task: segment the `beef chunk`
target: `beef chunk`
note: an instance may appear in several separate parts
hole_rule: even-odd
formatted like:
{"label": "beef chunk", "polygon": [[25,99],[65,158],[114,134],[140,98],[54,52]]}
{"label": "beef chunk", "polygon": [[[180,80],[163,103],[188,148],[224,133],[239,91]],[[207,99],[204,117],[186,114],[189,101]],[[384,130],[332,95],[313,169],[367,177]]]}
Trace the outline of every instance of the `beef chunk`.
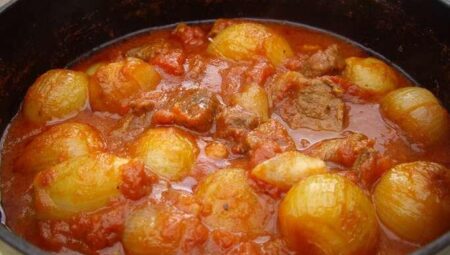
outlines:
{"label": "beef chunk", "polygon": [[349,170],[344,175],[351,174],[358,184],[361,184],[363,188],[370,188],[383,173],[397,163],[391,159],[391,158],[380,153],[373,148],[375,141],[362,134],[359,133],[347,132],[344,137],[340,138],[325,140],[313,145],[305,151],[305,154],[316,157],[339,164],[348,168]]}
{"label": "beef chunk", "polygon": [[169,99],[168,98],[170,92],[166,91],[150,91],[141,94],[137,97],[130,101],[129,105],[133,114],[135,115],[139,115],[148,112],[152,111],[152,110],[161,108]]}
{"label": "beef chunk", "polygon": [[145,61],[148,61],[157,56],[163,54],[165,54],[170,51],[171,47],[171,45],[165,40],[161,39],[161,40],[152,41],[147,43],[142,46],[128,50],[126,54],[127,57],[132,57],[139,58]]}
{"label": "beef chunk", "polygon": [[359,182],[363,187],[370,190],[372,186],[383,174],[386,171],[398,163],[389,157],[382,154],[372,148],[365,148],[360,154],[350,169],[357,175]]}
{"label": "beef chunk", "polygon": [[208,131],[211,128],[218,103],[216,96],[211,92],[205,89],[197,88],[193,89],[177,89],[169,91],[154,91],[146,93],[138,99],[134,100],[131,106],[134,112],[138,114],[147,111],[153,111],[152,123],[157,125],[174,124],[180,125],[190,129],[202,132]]}
{"label": "beef chunk", "polygon": [[255,61],[254,61],[251,66],[245,73],[245,82],[246,84],[250,84],[254,83],[259,85],[262,86],[271,75],[275,73],[275,68],[271,63],[264,59],[259,59]]}
{"label": "beef chunk", "polygon": [[274,110],[283,120],[287,122],[290,127],[295,129],[303,127],[315,130],[323,130],[338,131],[342,130],[344,123],[345,104],[339,96],[340,91],[319,79],[308,79],[296,72],[287,72],[276,79],[271,86],[271,103]]}
{"label": "beef chunk", "polygon": [[262,124],[252,131],[247,134],[246,141],[247,144],[250,149],[249,153],[251,166],[254,166],[261,162],[274,156],[279,153],[296,149],[295,143],[289,135],[285,128],[278,122],[272,119]]}
{"label": "beef chunk", "polygon": [[217,116],[216,125],[217,130],[216,134],[219,138],[223,138],[233,142],[235,144],[233,147],[233,151],[239,153],[245,152],[247,148],[245,141],[246,137],[248,133],[259,125],[260,121],[256,114],[248,111],[239,106],[235,106],[231,107],[224,108]]}
{"label": "beef chunk", "polygon": [[172,35],[185,45],[190,46],[199,46],[207,42],[206,34],[205,33],[202,29],[201,27],[196,27],[190,26],[184,23],[181,23],[176,26],[176,28],[172,31]]}
{"label": "beef chunk", "polygon": [[[176,94],[178,95],[174,97],[174,100],[170,100],[168,104],[169,111],[174,114],[175,122],[184,126],[202,131],[209,130],[213,121],[216,108],[218,103],[217,99],[213,93],[205,89],[189,89]],[[154,113],[154,119],[155,119],[159,112]]]}
{"label": "beef chunk", "polygon": [[277,148],[276,151],[281,152],[295,149],[295,143],[289,135],[286,129],[278,121],[271,119],[270,120],[260,125],[255,129],[248,134],[246,138],[247,143],[251,149],[255,148],[264,144],[271,143]]}
{"label": "beef chunk", "polygon": [[344,59],[340,54],[336,45],[333,45],[324,50],[321,50],[315,53],[305,60],[300,70],[301,73],[308,77],[315,77],[320,76],[338,71],[343,69],[344,65]]}
{"label": "beef chunk", "polygon": [[293,128],[303,127],[320,130],[331,130],[338,131],[343,128],[344,111],[345,107],[343,101],[332,93],[332,88],[324,83],[319,82],[313,83],[299,91],[297,97],[294,101],[295,112],[293,115],[290,107],[286,107],[284,111],[280,111],[283,117],[289,119],[291,115],[293,118],[289,123]]}
{"label": "beef chunk", "polygon": [[359,180],[363,185],[367,187],[371,183],[373,183],[376,177],[377,173],[377,162],[380,157],[380,154],[372,148],[365,148],[360,154],[353,165],[351,170],[354,171]]}
{"label": "beef chunk", "polygon": [[148,128],[151,126],[151,114],[147,113],[142,114],[137,116],[130,113],[125,116],[121,118],[109,134],[108,141],[108,147],[114,151],[121,151],[125,150],[127,144],[133,141]]}
{"label": "beef chunk", "polygon": [[208,61],[204,56],[198,55],[192,55],[188,57],[187,57],[186,61],[187,67],[187,71],[185,75],[185,79],[200,80],[200,78],[204,77],[206,73],[206,70],[208,66]]}
{"label": "beef chunk", "polygon": [[183,65],[186,60],[186,56],[183,50],[171,44],[165,40],[156,40],[148,43],[140,47],[134,48],[129,50],[126,54],[126,56],[139,58],[148,62],[153,65],[159,66],[161,68],[166,72],[173,75],[180,75],[184,73]]}
{"label": "beef chunk", "polygon": [[184,68],[183,66],[186,59],[186,57],[184,53],[181,49],[172,49],[174,50],[170,50],[163,54],[159,54],[150,60],[150,64],[159,66],[160,67],[165,71],[170,74],[175,75],[182,75],[184,72]]}
{"label": "beef chunk", "polygon": [[374,140],[368,139],[365,135],[358,133],[347,133],[345,137],[341,138],[332,139],[324,140],[312,146],[305,151],[305,153],[311,156],[318,157],[326,161],[331,161],[348,167],[352,166],[361,154],[369,148],[373,148]]}
{"label": "beef chunk", "polygon": [[232,99],[235,94],[239,92],[241,87],[244,83],[244,75],[247,69],[246,65],[233,65],[233,66],[223,69],[220,72],[222,79],[221,94],[225,103],[230,104]]}
{"label": "beef chunk", "polygon": [[230,103],[230,101],[236,93],[240,92],[243,86],[251,84],[255,84],[263,86],[266,81],[269,77],[275,73],[275,67],[264,59],[256,59],[250,63],[240,64],[231,66],[227,68],[222,69],[220,72],[222,79],[222,83],[221,90],[223,98],[226,103]]}

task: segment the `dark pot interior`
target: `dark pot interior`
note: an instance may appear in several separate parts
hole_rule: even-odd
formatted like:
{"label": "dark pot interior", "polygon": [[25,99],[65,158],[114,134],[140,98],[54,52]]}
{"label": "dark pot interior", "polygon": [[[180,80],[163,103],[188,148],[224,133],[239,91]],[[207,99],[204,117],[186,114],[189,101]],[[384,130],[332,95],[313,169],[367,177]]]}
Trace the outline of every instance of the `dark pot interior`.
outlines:
{"label": "dark pot interior", "polygon": [[[286,20],[305,24],[331,31],[349,38],[379,53],[401,68],[420,84],[432,90],[442,101],[445,106],[450,110],[450,4],[444,0],[319,0],[312,1],[303,0],[238,0],[148,0],[144,1],[132,0],[68,0],[62,1],[40,0],[15,1],[0,13],[0,132],[3,132],[10,120],[14,116],[27,89],[38,75],[51,68],[65,66],[79,56],[108,41],[140,29],[183,21],[191,21],[224,17],[250,17]],[[20,251],[29,254],[40,254],[37,250],[1,226],[0,239]],[[434,254],[450,245],[450,232],[421,250],[416,254]]]}

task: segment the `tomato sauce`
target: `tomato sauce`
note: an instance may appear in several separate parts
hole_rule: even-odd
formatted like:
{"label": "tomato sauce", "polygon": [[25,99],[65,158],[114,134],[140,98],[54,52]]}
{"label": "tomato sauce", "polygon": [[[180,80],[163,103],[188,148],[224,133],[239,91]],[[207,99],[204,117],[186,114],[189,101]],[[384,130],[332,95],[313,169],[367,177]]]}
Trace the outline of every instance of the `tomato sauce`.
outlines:
{"label": "tomato sauce", "polygon": [[[174,205],[177,209],[175,222],[167,222],[163,236],[168,240],[181,239],[179,249],[181,253],[248,254],[294,254],[284,242],[277,225],[278,205],[286,193],[257,180],[250,179],[251,185],[268,211],[264,233],[254,238],[206,227],[200,221],[202,215],[208,214],[208,208],[201,208],[193,195],[197,185],[209,175],[222,168],[237,167],[250,171],[253,166],[248,155],[235,152],[228,147],[223,157],[214,158],[206,154],[207,146],[214,142],[222,142],[215,135],[216,126],[206,132],[198,132],[182,127],[178,127],[194,136],[199,152],[194,165],[188,176],[178,181],[170,181],[147,174],[139,160],[126,166],[134,171],[124,171],[124,181],[119,188],[124,195],[110,202],[106,207],[65,220],[39,219],[34,208],[32,183],[35,174],[15,171],[14,163],[31,140],[55,122],[44,126],[29,124],[20,113],[12,121],[5,135],[2,153],[1,178],[2,203],[6,216],[6,224],[15,232],[37,246],[63,254],[68,254],[72,250],[89,254],[125,254],[121,241],[126,218],[135,209],[147,203],[158,203]],[[85,73],[94,63],[106,63],[123,59],[131,49],[159,40],[165,40],[176,45],[182,45],[181,49],[169,49],[170,53],[150,61],[161,76],[161,81],[155,90],[187,89],[197,86],[222,95],[235,93],[229,86],[239,86],[247,80],[263,85],[270,81],[271,77],[282,71],[257,63],[245,63],[229,61],[214,57],[207,53],[207,33],[211,28],[211,24],[200,24],[193,29],[189,26],[173,29],[158,30],[131,37],[102,49],[83,59],[70,68]],[[272,112],[270,116],[285,128],[300,152],[307,152],[310,147],[326,139],[342,137],[345,132],[357,132],[365,135],[374,142],[374,149],[381,153],[381,157],[387,158],[386,169],[396,163],[408,162],[420,159],[434,161],[450,167],[450,144],[439,145],[425,149],[419,145],[410,142],[404,132],[380,114],[378,99],[370,97],[366,100],[345,100],[346,114],[343,131],[314,130],[306,128],[293,129],[277,114]],[[105,151],[124,158],[131,157],[128,144],[136,140],[145,129],[156,126],[144,117],[136,121],[131,121],[127,129],[121,130],[128,117],[106,112],[96,112],[87,108],[68,120],[87,124],[97,129],[106,143]],[[357,46],[328,34],[302,27],[268,23],[266,25],[284,37],[290,44],[295,54],[308,56],[331,45],[336,44],[344,58],[352,56],[365,57],[371,54]],[[382,226],[376,254],[405,254],[420,247],[398,237]],[[327,161],[328,167],[345,175],[346,167]],[[180,239],[178,221],[183,221],[186,231]],[[411,85],[410,81],[399,73],[401,86]],[[371,192],[373,183],[366,188],[367,193]],[[185,214],[200,216],[186,218]],[[376,174],[376,180],[382,172]]]}

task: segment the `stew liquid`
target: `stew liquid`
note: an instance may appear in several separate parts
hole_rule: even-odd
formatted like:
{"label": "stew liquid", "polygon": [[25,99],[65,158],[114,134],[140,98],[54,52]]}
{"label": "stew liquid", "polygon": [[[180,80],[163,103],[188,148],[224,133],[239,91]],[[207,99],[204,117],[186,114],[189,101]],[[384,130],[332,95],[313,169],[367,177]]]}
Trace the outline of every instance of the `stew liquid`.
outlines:
{"label": "stew liquid", "polygon": [[415,87],[397,70],[353,44],[325,33],[289,25],[240,20],[219,20],[212,24],[188,25],[179,23],[175,28],[158,30],[132,37],[98,51],[67,69],[56,69],[43,74],[28,91],[21,110],[11,123],[4,137],[1,167],[2,204],[6,215],[6,225],[14,232],[40,248],[60,254],[75,252],[96,254],[406,254],[432,241],[450,229],[450,170],[449,115],[429,91]]}

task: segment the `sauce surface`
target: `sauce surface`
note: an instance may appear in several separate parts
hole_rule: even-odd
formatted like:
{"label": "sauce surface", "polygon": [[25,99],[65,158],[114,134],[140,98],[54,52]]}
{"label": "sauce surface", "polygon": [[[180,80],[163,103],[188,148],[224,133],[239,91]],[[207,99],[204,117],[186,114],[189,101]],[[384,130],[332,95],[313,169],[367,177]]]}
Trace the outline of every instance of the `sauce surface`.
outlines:
{"label": "sauce surface", "polygon": [[[163,224],[162,242],[174,245],[179,254],[295,254],[295,250],[286,243],[278,222],[278,208],[287,191],[258,179],[250,173],[255,166],[285,151],[295,150],[317,158],[315,150],[320,143],[330,139],[345,138],[352,134],[363,134],[369,142],[362,147],[376,150],[376,163],[369,167],[370,177],[361,177],[353,164],[361,151],[351,151],[343,161],[323,158],[328,172],[343,176],[357,185],[370,199],[379,177],[393,165],[420,160],[435,162],[450,168],[450,146],[448,142],[424,146],[414,141],[396,124],[385,117],[380,109],[381,96],[360,91],[350,92],[342,78],[342,67],[315,74],[317,63],[307,62],[316,52],[324,52],[330,47],[337,47],[341,59],[352,57],[367,58],[368,54],[356,46],[327,34],[300,27],[268,23],[263,25],[289,42],[293,54],[281,64],[275,64],[263,57],[240,60],[232,60],[212,54],[207,50],[212,40],[228,26],[243,21],[223,20],[213,25],[179,26],[132,37],[101,50],[71,67],[75,71],[88,73],[90,82],[103,66],[111,62],[123,61],[128,57],[141,58],[152,66],[160,76],[160,81],[151,91],[173,91],[167,95],[156,95],[156,103],[141,105],[142,101],[148,100],[146,92],[140,92],[123,111],[114,113],[92,109],[92,102],[73,116],[40,124],[32,123],[20,112],[11,122],[3,144],[1,172],[2,203],[6,216],[6,224],[15,232],[38,247],[65,255],[73,251],[89,254],[141,254],[123,245],[127,230],[126,223],[132,213],[150,204],[161,214],[171,215]],[[69,218],[55,219],[37,213],[33,183],[37,173],[18,170],[17,162],[30,142],[52,126],[70,122],[83,123],[97,130],[104,144],[102,152],[132,160],[125,167],[132,169],[144,168],[142,162],[137,160],[134,146],[148,129],[175,127],[177,132],[194,142],[198,152],[188,173],[180,178],[167,177],[149,170],[131,170],[125,175],[129,186],[120,185],[121,195],[115,196],[106,205],[92,211],[83,212]],[[286,132],[280,139],[292,139],[295,148],[286,149],[263,134],[255,135],[264,140],[254,148],[245,140],[249,133],[264,122],[259,120],[255,127],[244,124],[243,131],[235,132],[227,124],[227,115],[223,112],[236,104],[233,96],[240,93],[250,83],[265,89],[270,98],[271,88],[280,76],[290,71],[307,73],[305,79],[331,79],[344,88],[338,97],[344,103],[344,117],[341,128],[315,129],[305,124],[310,120],[301,119],[299,126],[293,120],[289,106],[277,108],[275,99],[269,99],[269,119],[278,123]],[[261,213],[264,223],[256,234],[247,232],[222,229],[210,218],[211,211],[198,196],[199,188],[209,176],[224,168],[245,169],[247,183],[265,212],[249,211],[257,219]],[[198,88],[205,89],[217,99],[212,123],[205,125],[175,117],[164,123],[167,112],[163,112],[156,122],[157,104],[165,100],[164,96],[174,98],[178,95]],[[406,254],[424,245],[402,239],[378,221],[380,231],[374,254]],[[413,85],[396,70],[398,88]],[[147,45],[156,45],[164,53],[147,53],[141,50]],[[206,96],[193,104],[209,108],[208,102],[203,105]],[[161,103],[161,111],[165,110],[170,104]],[[170,249],[155,252],[171,254]],[[247,216],[244,212],[241,220],[245,222]],[[251,117],[235,121],[250,121]],[[233,205],[224,204],[224,210]],[[92,71],[94,64],[101,66]],[[271,132],[268,137],[276,137]],[[221,116],[225,121],[219,123]]]}

